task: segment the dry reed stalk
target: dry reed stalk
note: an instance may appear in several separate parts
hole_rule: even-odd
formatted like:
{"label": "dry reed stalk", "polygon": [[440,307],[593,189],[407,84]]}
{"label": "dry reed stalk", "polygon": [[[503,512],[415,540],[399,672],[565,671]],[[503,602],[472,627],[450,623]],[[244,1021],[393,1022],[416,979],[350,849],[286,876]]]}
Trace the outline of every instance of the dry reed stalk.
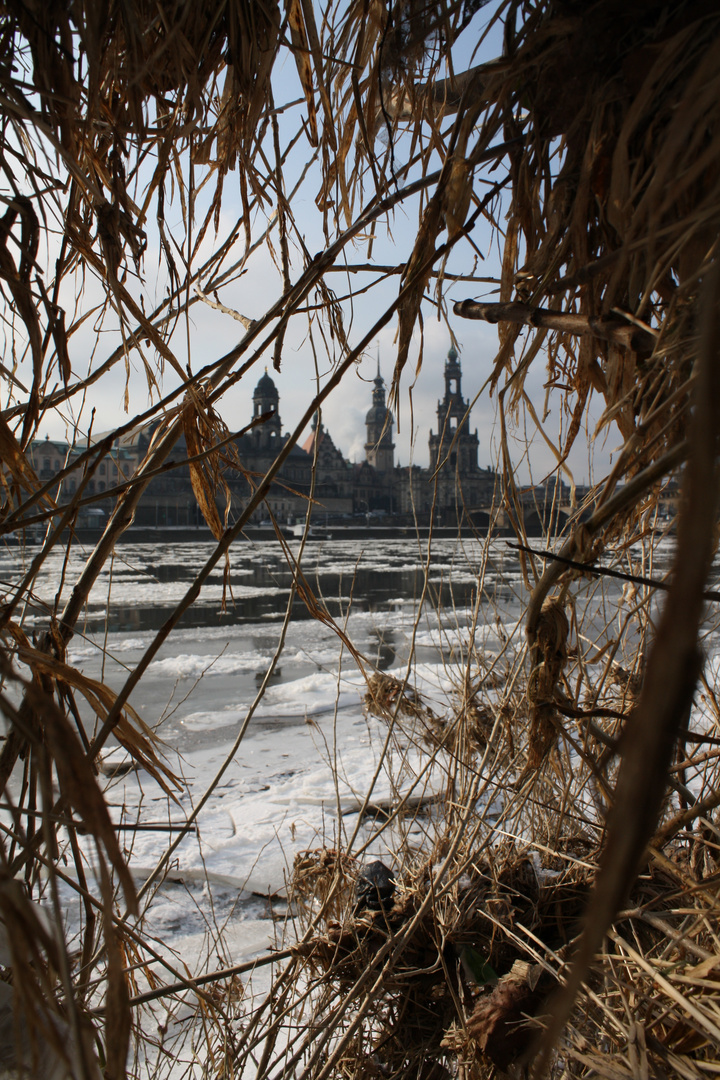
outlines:
{"label": "dry reed stalk", "polygon": [[[691,711],[701,601],[714,540],[714,423],[704,431],[707,472],[700,474],[696,447],[712,386],[697,394],[699,352],[717,353],[716,327],[700,331],[701,296],[714,272],[720,218],[719,13],[699,0],[663,5],[498,3],[479,16],[503,29],[503,56],[460,73],[452,70],[453,47],[478,14],[477,3],[356,2],[343,6],[225,0],[217,5],[32,5],[12,1],[2,10],[0,288],[7,339],[0,420],[0,533],[48,521],[44,544],[2,600],[2,706],[9,732],[0,757],[0,780],[19,794],[0,829],[0,908],[13,943],[28,1028],[56,1044],[59,1019],[72,1027],[78,1076],[93,1075],[90,1024],[110,1075],[123,1076],[132,1014],[138,1073],[151,1036],[150,995],[178,993],[177,982],[147,990],[158,958],[140,925],[129,924],[135,890],[95,772],[95,757],[113,732],[138,765],[172,790],[174,778],[129,700],[149,665],[264,498],[306,423],[397,313],[399,337],[393,391],[396,398],[432,283],[442,313],[446,281],[484,282],[469,263],[444,274],[449,254],[472,256],[475,223],[487,217],[502,245],[499,297],[458,300],[455,314],[496,322],[500,341],[488,385],[499,401],[505,509],[520,541],[528,647],[515,629],[494,658],[473,647],[463,658],[459,697],[443,717],[418,716],[393,686],[380,769],[406,769],[405,744],[432,743],[425,767],[443,770],[445,800],[412,800],[396,775],[391,814],[371,828],[364,845],[395,837],[400,895],[391,911],[360,920],[347,912],[362,815],[345,851],[319,855],[312,898],[299,874],[284,967],[255,1006],[234,981],[203,996],[204,977],[183,982],[198,1003],[187,1044],[219,1074],[430,1078],[485,1077],[523,1042],[507,1037],[567,970],[569,950],[598,864],[596,906],[565,996],[569,1023],[554,1055],[567,1076],[705,1075],[716,1069],[717,942],[717,699],[708,681]],[[195,495],[218,543],[118,694],[87,678],[65,658],[84,605],[152,479],[164,470],[183,429]],[[232,440],[221,416],[224,398],[266,353],[287,365],[287,327],[300,314],[324,319],[332,372],[233,524],[222,514]],[[563,547],[547,569],[527,537],[511,434],[524,414],[552,452],[560,475],[596,398],[602,406],[596,437],[614,426],[623,444],[614,468],[594,493],[588,521],[571,514]],[[70,530],[113,439],[151,421],[161,424],[146,459],[116,490],[108,528],[33,643],[21,615],[51,554],[76,542]],[[28,449],[48,411],[73,404],[131,360],[143,372],[154,403],[141,408],[126,395],[129,421],[77,454],[58,479],[39,478]],[[660,483],[687,462],[691,482],[666,614],[658,621],[654,605]],[[199,302],[242,322],[245,332],[234,348],[189,371],[173,331]],[[343,269],[376,287],[398,272],[400,287],[367,334],[350,333],[327,276]],[[32,901],[63,878],[62,859],[69,859],[82,912],[78,951],[47,934]],[[232,289],[277,227],[279,288],[264,312],[240,313]],[[372,236],[400,207],[417,213],[417,234],[398,266],[373,263]],[[123,338],[86,371],[78,359],[78,334],[91,318]],[[305,251],[298,199],[314,183],[325,236],[317,256]],[[300,80],[300,102],[280,101],[272,73],[288,50]],[[528,388],[542,356],[547,397],[563,416],[557,435]],[[168,294],[157,302],[143,280],[149,242],[158,250]],[[315,618],[329,621],[296,561],[293,587]],[[612,918],[617,921],[574,1008],[570,999]],[[587,580],[602,552],[625,586]],[[222,234],[231,173],[238,181],[240,211]],[[94,741],[86,739],[77,694],[101,724]],[[147,881],[144,900],[194,818],[190,818]],[[82,835],[97,844],[99,877],[92,883]],[[473,626],[500,618],[479,593]],[[72,477],[79,487],[70,501],[57,501],[58,483]],[[367,242],[367,254],[340,267],[351,245]],[[294,107],[298,123],[288,139],[279,118]],[[425,837],[419,853],[407,839],[421,818]],[[296,177],[293,162],[306,136],[311,148]],[[626,851],[620,854],[617,821],[628,822]],[[645,874],[636,877],[646,843],[652,844]],[[221,769],[194,811],[211,800]],[[241,973],[226,965],[207,982]],[[428,598],[431,541],[421,601]],[[489,969],[506,981],[492,991]],[[162,390],[164,369],[178,385]],[[651,721],[665,716],[662,740]],[[526,976],[539,966],[547,984]]]}

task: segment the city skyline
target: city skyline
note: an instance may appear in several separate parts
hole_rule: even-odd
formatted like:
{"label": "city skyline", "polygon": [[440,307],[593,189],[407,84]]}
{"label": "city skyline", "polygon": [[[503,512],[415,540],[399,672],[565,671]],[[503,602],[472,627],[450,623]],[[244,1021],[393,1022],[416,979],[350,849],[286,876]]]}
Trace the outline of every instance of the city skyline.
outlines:
{"label": "city skyline", "polygon": [[[423,364],[410,393],[410,375],[404,375],[400,396],[399,409],[395,409],[395,464],[429,466],[428,434],[437,427],[437,410],[445,360],[452,341],[446,325],[430,324],[425,327]],[[392,330],[387,331],[364,357],[357,370],[344,380],[322,405],[323,424],[344,456],[353,463],[365,460],[366,427],[365,418],[371,400],[379,355],[381,375],[389,388],[394,362]],[[247,373],[218,412],[231,430],[240,430],[252,415],[253,391],[266,367],[272,377],[280,394],[283,435],[293,433],[305,410],[315,382],[300,349],[292,348],[279,373],[262,357]],[[496,347],[495,328],[480,324],[460,324],[464,336],[458,343],[463,372],[463,393],[472,405],[472,423],[479,436],[479,464],[484,468],[496,468],[495,421],[497,396],[489,397],[487,390],[480,392],[491,369]],[[128,417],[122,410],[122,393],[91,402],[95,412],[92,428],[94,437],[127,422]],[[553,461],[544,445],[537,444],[532,463],[532,481],[537,482],[552,471]],[[57,415],[41,425],[39,437],[67,441],[66,425]],[[569,461],[577,483],[587,483],[588,465],[576,456]],[[297,436],[299,446],[312,429],[308,423]],[[601,451],[600,458],[604,468],[610,455]]]}

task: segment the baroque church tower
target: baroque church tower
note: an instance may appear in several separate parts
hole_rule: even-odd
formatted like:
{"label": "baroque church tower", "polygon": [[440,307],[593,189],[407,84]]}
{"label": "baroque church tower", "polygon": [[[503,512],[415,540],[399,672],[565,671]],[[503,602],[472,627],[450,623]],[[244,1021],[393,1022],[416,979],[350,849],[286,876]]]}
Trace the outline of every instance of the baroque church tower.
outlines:
{"label": "baroque church tower", "polygon": [[393,416],[386,406],[386,397],[385,384],[380,374],[380,366],[378,358],[377,374],[374,381],[373,400],[372,406],[366,415],[367,441],[365,445],[366,461],[375,468],[378,473],[388,474],[392,472],[394,465]]}
{"label": "baroque church tower", "polygon": [[265,373],[260,379],[253,394],[253,419],[257,418],[265,414],[271,414],[266,421],[254,429],[252,433],[255,444],[259,449],[271,449],[278,448],[281,444],[281,422],[279,414],[279,394],[273,379],[268,375],[266,367]]}
{"label": "baroque church tower", "polygon": [[452,473],[459,472],[462,476],[478,472],[478,452],[479,442],[477,430],[472,434],[468,429],[466,421],[470,403],[463,399],[461,389],[461,368],[457,352],[452,346],[448,353],[444,368],[445,388],[444,400],[438,402],[437,414],[438,418],[438,434],[430,432],[429,443],[430,472],[434,473],[447,456],[447,465]]}

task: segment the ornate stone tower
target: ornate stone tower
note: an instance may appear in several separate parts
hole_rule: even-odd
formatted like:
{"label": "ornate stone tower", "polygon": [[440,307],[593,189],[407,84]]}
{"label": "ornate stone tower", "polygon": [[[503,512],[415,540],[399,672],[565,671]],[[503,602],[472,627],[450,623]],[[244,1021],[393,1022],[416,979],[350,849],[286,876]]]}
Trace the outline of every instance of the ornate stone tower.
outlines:
{"label": "ornate stone tower", "polygon": [[386,408],[386,398],[385,385],[380,373],[380,367],[378,358],[377,376],[374,381],[373,400],[372,406],[366,415],[367,441],[365,445],[366,461],[380,473],[391,473],[394,467],[393,418],[392,413]]}
{"label": "ornate stone tower", "polygon": [[273,413],[264,423],[253,430],[253,434],[256,445],[261,449],[279,447],[281,438],[281,421],[279,415],[279,394],[274,382],[267,372],[266,368],[253,393],[253,419],[268,413]]}
{"label": "ornate stone tower", "polygon": [[452,472],[457,473],[462,477],[478,472],[478,451],[479,441],[477,431],[470,433],[466,422],[462,424],[469,408],[469,403],[463,399],[461,391],[461,369],[457,352],[452,346],[447,355],[444,372],[445,382],[445,395],[443,400],[438,402],[438,434],[430,432],[429,443],[430,471],[433,473],[447,455],[447,464]]}

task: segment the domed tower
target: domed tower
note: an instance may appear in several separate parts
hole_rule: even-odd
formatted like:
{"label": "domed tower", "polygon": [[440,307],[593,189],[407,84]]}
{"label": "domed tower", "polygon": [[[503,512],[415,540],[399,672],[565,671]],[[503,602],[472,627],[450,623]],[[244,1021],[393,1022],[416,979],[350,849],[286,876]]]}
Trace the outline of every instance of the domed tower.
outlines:
{"label": "domed tower", "polygon": [[279,415],[279,393],[273,380],[268,374],[266,368],[253,393],[253,419],[266,414],[271,414],[265,422],[254,429],[253,433],[257,445],[261,448],[268,448],[279,445],[281,436],[281,421]]}
{"label": "domed tower", "polygon": [[449,453],[449,464],[453,471],[457,470],[462,474],[478,471],[478,447],[479,443],[477,431],[471,434],[469,430],[466,417],[470,404],[463,399],[461,389],[461,369],[457,351],[452,346],[447,355],[444,372],[445,382],[445,395],[443,400],[438,402],[438,434],[430,433],[429,445],[430,461],[430,469],[433,473],[445,455]]}
{"label": "domed tower", "polygon": [[391,473],[394,466],[393,420],[392,413],[386,408],[386,399],[385,384],[380,374],[380,367],[378,358],[377,374],[374,381],[373,400],[372,406],[366,415],[367,441],[365,445],[366,461],[380,473]]}

